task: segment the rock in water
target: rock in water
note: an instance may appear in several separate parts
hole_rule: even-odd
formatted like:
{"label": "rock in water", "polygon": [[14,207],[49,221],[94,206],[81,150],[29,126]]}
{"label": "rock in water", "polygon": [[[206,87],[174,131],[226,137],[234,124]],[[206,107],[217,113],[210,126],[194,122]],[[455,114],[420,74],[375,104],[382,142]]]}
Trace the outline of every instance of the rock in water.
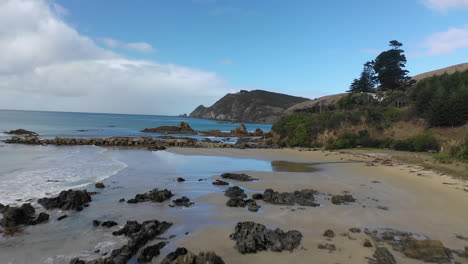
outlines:
{"label": "rock in water", "polygon": [[395,264],[397,263],[394,257],[390,251],[387,248],[383,247],[377,247],[373,255],[373,256],[375,259],[375,261],[371,261],[368,263],[377,264]]}
{"label": "rock in water", "polygon": [[230,236],[230,238],[236,241],[236,248],[241,254],[254,253],[265,250],[270,249],[273,251],[278,251],[287,250],[291,251],[298,247],[302,238],[302,234],[296,230],[285,232],[278,228],[274,230],[267,229],[264,225],[252,222],[241,222],[236,225],[235,230]]}
{"label": "rock in water", "polygon": [[95,184],[95,188],[99,188],[100,189],[105,188],[105,185],[102,183],[100,182]]}
{"label": "rock in water", "polygon": [[328,229],[324,232],[323,236],[330,238],[336,237],[335,236],[335,234],[333,230],[329,229]]}
{"label": "rock in water", "polygon": [[425,262],[446,263],[451,263],[451,254],[449,250],[439,241],[433,240],[417,240],[413,238],[408,238],[400,242],[403,247],[403,253],[408,257],[417,259],[421,260]]}
{"label": "rock in water", "polygon": [[184,178],[180,177],[178,177],[177,180],[177,182],[183,182],[186,180]]}
{"label": "rock in water", "polygon": [[51,209],[74,210],[79,211],[92,200],[90,194],[85,190],[69,190],[60,192],[59,196],[52,198],[43,198],[38,200],[38,203],[48,210]]}
{"label": "rock in water", "polygon": [[267,189],[263,194],[263,200],[269,203],[281,205],[293,205],[297,204],[303,206],[319,206],[319,204],[315,203],[315,199],[313,195],[317,193],[316,190],[306,189],[299,191],[295,191],[294,193],[286,192],[276,192],[271,189]]}
{"label": "rock in water", "polygon": [[222,178],[227,179],[235,180],[240,181],[251,181],[258,180],[246,174],[230,173],[225,173],[221,175]]}
{"label": "rock in water", "polygon": [[222,186],[229,185],[229,183],[224,181],[218,180],[214,181],[216,182],[212,182],[213,185],[217,185]]}
{"label": "rock in water", "polygon": [[6,228],[13,228],[19,225],[34,225],[39,224],[45,222],[49,220],[49,215],[45,213],[41,213],[35,218],[35,209],[28,202],[19,207],[3,206],[1,210],[3,214],[3,219],[0,220],[0,224]]}
{"label": "rock in water", "polygon": [[163,247],[167,245],[167,242],[159,242],[157,244],[145,247],[140,254],[138,258],[138,262],[140,263],[145,262],[150,262],[153,258],[154,257],[159,256],[160,252],[160,251]]}
{"label": "rock in water", "polygon": [[32,131],[27,130],[23,129],[16,129],[18,130],[13,130],[5,132],[6,134],[19,135],[33,136],[37,136],[38,134]]}
{"label": "rock in water", "polygon": [[190,201],[190,199],[184,196],[183,197],[173,200],[174,205],[177,206],[182,206],[189,207],[194,204],[194,203]]}
{"label": "rock in water", "polygon": [[257,200],[262,200],[264,199],[263,194],[259,193],[256,193],[252,195],[252,199]]}
{"label": "rock in water", "polygon": [[140,131],[141,132],[152,133],[173,134],[190,134],[194,135],[198,133],[197,132],[191,128],[189,124],[186,122],[180,122],[178,126],[162,126],[155,128],[146,128]]}
{"label": "rock in water", "polygon": [[350,202],[354,202],[356,201],[353,196],[349,194],[344,194],[346,195],[338,195],[332,196],[332,198],[331,200],[333,204],[338,204],[336,205],[345,204]]}
{"label": "rock in water", "polygon": [[188,252],[189,251],[185,248],[178,248],[173,252],[169,253],[161,262],[160,264],[170,264],[174,261],[181,256],[186,255]]}
{"label": "rock in water", "polygon": [[225,196],[232,198],[238,198],[236,197],[246,198],[247,196],[244,192],[244,190],[237,186],[235,186],[227,188],[225,192]]}
{"label": "rock in water", "polygon": [[157,187],[156,189],[154,189],[149,192],[142,194],[137,194],[134,199],[130,199],[126,202],[129,203],[134,203],[151,201],[152,202],[156,202],[160,203],[171,198],[173,195],[171,191],[167,189],[161,190],[160,191]]}
{"label": "rock in water", "polygon": [[171,262],[171,264],[222,264],[226,263],[222,260],[222,258],[217,255],[213,252],[202,252],[197,255],[190,253],[180,256],[178,258]]}
{"label": "rock in water", "polygon": [[114,226],[118,225],[118,223],[114,221],[106,221],[102,223],[101,226],[105,227],[110,228]]}

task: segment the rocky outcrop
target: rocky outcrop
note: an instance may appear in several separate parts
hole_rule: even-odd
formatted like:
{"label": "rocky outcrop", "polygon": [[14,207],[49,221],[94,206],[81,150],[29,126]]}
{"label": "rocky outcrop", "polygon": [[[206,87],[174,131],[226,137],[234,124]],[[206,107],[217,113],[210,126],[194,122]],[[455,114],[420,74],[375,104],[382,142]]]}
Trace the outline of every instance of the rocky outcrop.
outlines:
{"label": "rocky outcrop", "polygon": [[148,201],[160,203],[170,199],[173,195],[171,191],[167,189],[161,190],[157,188],[154,189],[146,193],[141,194],[137,194],[134,199],[129,199],[126,203],[131,203],[148,202]]}
{"label": "rocky outcrop", "polygon": [[195,203],[191,202],[189,198],[184,196],[183,197],[173,200],[173,205],[176,206],[180,206],[189,207]]}
{"label": "rocky outcrop", "polygon": [[0,211],[3,215],[3,217],[0,221],[0,225],[6,228],[14,228],[20,225],[34,225],[39,224],[45,222],[49,220],[49,215],[45,213],[41,212],[38,216],[35,215],[36,211],[29,203],[25,203],[19,207],[6,206],[0,205]]}
{"label": "rocky outcrop", "polygon": [[333,204],[339,205],[342,204],[346,204],[351,202],[355,202],[356,201],[354,197],[353,196],[349,194],[344,194],[346,195],[336,195],[332,196],[331,200]]}
{"label": "rocky outcrop", "polygon": [[222,264],[226,263],[222,260],[222,258],[217,255],[213,252],[200,252],[198,255],[191,253],[186,254],[178,257],[178,258],[171,262],[171,264]]}
{"label": "rocky outcrop", "polygon": [[451,263],[451,254],[450,250],[446,248],[440,241],[427,239],[428,240],[417,240],[413,238],[409,237],[401,241],[402,249],[405,256],[412,258],[421,260],[425,262],[442,263]]}
{"label": "rocky outcrop", "polygon": [[191,128],[189,124],[186,122],[180,122],[178,126],[162,126],[155,128],[146,128],[142,130],[141,131],[141,132],[150,133],[173,134],[193,134],[191,135],[197,134],[197,132]]}
{"label": "rocky outcrop", "polygon": [[224,181],[218,180],[215,181],[211,183],[214,185],[222,186],[229,185],[229,183]]}
{"label": "rocky outcrop", "polygon": [[246,198],[247,196],[244,192],[244,190],[237,186],[235,186],[227,188],[225,192],[225,196],[229,197],[230,198],[235,198],[239,197],[242,198]]}
{"label": "rocky outcrop", "polygon": [[266,202],[279,205],[293,205],[297,204],[303,206],[320,206],[315,201],[314,195],[317,194],[317,191],[309,189],[305,189],[300,191],[294,191],[293,193],[289,192],[277,192],[271,189],[267,189],[263,194],[263,200]]}
{"label": "rocky outcrop", "polygon": [[243,124],[240,125],[234,129],[229,132],[223,132],[219,130],[200,131],[200,133],[204,135],[204,136],[221,137],[260,137],[264,135],[264,131],[259,128],[256,129],[255,132],[248,132],[246,126]]}
{"label": "rocky outcrop", "polygon": [[138,262],[141,263],[151,262],[154,256],[155,257],[160,255],[160,251],[163,247],[167,245],[167,242],[160,242],[154,245],[148,246],[143,249],[138,257]]}
{"label": "rocky outcrop", "polygon": [[235,248],[242,254],[251,253],[255,253],[258,251],[263,251],[268,249],[279,252],[286,250],[292,251],[300,245],[302,238],[302,234],[298,231],[294,230],[285,232],[278,228],[274,230],[268,229],[263,225],[253,222],[241,222],[236,225],[235,230],[229,237],[236,242]]}
{"label": "rocky outcrop", "polygon": [[258,180],[246,174],[240,173],[225,173],[220,176],[224,179],[228,179],[240,181],[251,181]]}
{"label": "rocky outcrop", "polygon": [[180,247],[182,248],[178,248],[174,251],[170,253],[162,260],[160,264],[170,264],[174,261],[179,257],[188,254],[188,250],[186,248]]}
{"label": "rocky outcrop", "polygon": [[233,197],[235,198],[231,198],[227,201],[226,205],[230,207],[246,207],[247,205],[248,210],[252,212],[256,212],[262,207],[258,205],[255,200],[251,199],[247,199],[245,200],[241,197]]}
{"label": "rocky outcrop", "polygon": [[369,260],[369,264],[395,264],[397,263],[393,255],[387,248],[383,247],[377,247],[373,255],[374,259]]}
{"label": "rocky outcrop", "polygon": [[259,90],[254,90],[249,92],[245,91],[233,94],[228,94],[222,98],[210,107],[199,106],[189,115],[190,117],[217,120],[236,122],[263,123],[273,123],[280,119],[285,109],[289,108],[290,106],[309,100],[306,98],[299,97]]}
{"label": "rocky outcrop", "polygon": [[85,205],[86,207],[88,203],[92,201],[90,194],[85,190],[68,190],[60,192],[59,196],[51,198],[43,198],[38,200],[38,203],[48,210],[51,209],[74,210],[81,211]]}
{"label": "rocky outcrop", "polygon": [[32,131],[27,130],[23,129],[16,129],[18,130],[13,130],[5,132],[7,134],[15,135],[28,136],[37,136],[38,134]]}

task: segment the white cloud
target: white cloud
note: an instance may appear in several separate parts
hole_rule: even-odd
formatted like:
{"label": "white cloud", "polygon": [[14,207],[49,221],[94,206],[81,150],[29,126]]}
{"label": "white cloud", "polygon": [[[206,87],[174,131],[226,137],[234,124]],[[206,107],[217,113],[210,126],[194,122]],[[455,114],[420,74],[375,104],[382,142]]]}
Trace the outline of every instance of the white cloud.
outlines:
{"label": "white cloud", "polygon": [[439,11],[446,11],[450,9],[467,8],[468,8],[468,0],[422,0],[423,3],[429,8]]}
{"label": "white cloud", "polygon": [[458,28],[451,28],[446,31],[442,32],[438,32],[433,34],[426,39],[421,45],[428,50],[425,52],[419,53],[415,53],[411,56],[423,56],[444,54],[453,52],[458,49],[468,47],[468,26]]}
{"label": "white cloud", "polygon": [[[218,74],[176,65],[129,59],[122,55],[100,47],[90,38],[81,34],[61,20],[64,11],[58,11],[51,0],[0,0],[0,89],[0,109],[26,109],[72,111],[127,113],[168,114],[176,114],[190,111],[200,104],[209,105],[229,91],[226,83]],[[145,45],[132,45],[132,48],[145,49]]]}
{"label": "white cloud", "polygon": [[143,42],[127,43],[113,39],[109,38],[99,38],[98,41],[108,47],[113,48],[118,48],[138,51],[146,53],[151,53],[155,52],[155,50],[150,44]]}

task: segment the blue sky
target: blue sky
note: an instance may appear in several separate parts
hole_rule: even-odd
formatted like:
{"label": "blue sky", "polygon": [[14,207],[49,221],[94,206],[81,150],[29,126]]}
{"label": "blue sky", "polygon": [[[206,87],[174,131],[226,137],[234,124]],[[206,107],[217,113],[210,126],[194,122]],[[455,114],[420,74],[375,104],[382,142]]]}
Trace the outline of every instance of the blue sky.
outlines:
{"label": "blue sky", "polygon": [[468,49],[462,48],[452,52],[435,55],[413,56],[427,51],[423,44],[428,37],[437,32],[444,32],[453,27],[463,27],[468,24],[468,9],[452,9],[448,10],[429,8],[423,1],[415,0],[382,1],[368,0],[345,1],[341,0],[320,1],[298,0],[287,1],[271,0],[178,0],[170,1],[60,0],[60,4],[70,11],[65,19],[80,31],[94,38],[110,38],[126,42],[147,42],[158,51],[151,53],[132,52],[124,49],[119,51],[131,57],[153,60],[164,63],[174,63],[219,73],[234,87],[258,88],[308,96],[314,96],[345,91],[354,77],[358,76],[363,63],[374,58],[379,50],[386,49],[389,40],[396,39],[403,43],[408,56],[407,68],[415,74],[467,61]]}
{"label": "blue sky", "polygon": [[346,91],[354,78],[358,77],[364,63],[376,57],[380,51],[387,49],[389,40],[397,40],[403,43],[408,57],[407,68],[412,75],[468,61],[468,0],[396,0],[392,1],[358,0],[351,1],[337,0],[320,1],[300,0],[134,0],[1,0],[0,5],[0,74],[0,109],[14,109],[174,115],[191,111],[200,104],[210,105],[227,93],[247,89],[262,89],[313,98]]}

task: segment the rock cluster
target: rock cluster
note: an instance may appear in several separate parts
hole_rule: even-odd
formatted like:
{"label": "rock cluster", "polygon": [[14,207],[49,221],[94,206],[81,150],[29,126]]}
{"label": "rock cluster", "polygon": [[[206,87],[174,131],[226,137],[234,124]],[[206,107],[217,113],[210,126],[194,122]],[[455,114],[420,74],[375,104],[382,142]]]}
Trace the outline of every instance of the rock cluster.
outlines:
{"label": "rock cluster", "polygon": [[6,228],[14,228],[20,225],[34,225],[39,224],[45,222],[49,220],[49,215],[45,213],[41,212],[38,216],[35,215],[36,211],[29,203],[25,203],[19,207],[7,206],[0,204],[0,211],[3,215],[3,219],[0,220],[0,225]]}
{"label": "rock cluster", "polygon": [[354,197],[352,195],[348,194],[343,194],[345,195],[336,195],[332,196],[331,200],[333,204],[339,205],[342,204],[346,204],[351,202],[355,202],[356,201]]}
{"label": "rock cluster", "polygon": [[221,137],[260,137],[264,135],[264,132],[259,128],[256,129],[255,132],[248,132],[245,125],[241,124],[236,128],[232,130],[229,132],[223,132],[219,130],[200,131],[200,133],[206,136]]}
{"label": "rock cluster", "polygon": [[271,189],[267,189],[263,194],[263,200],[269,203],[281,205],[293,205],[297,204],[303,206],[320,206],[315,201],[314,195],[317,194],[317,191],[309,189],[299,190],[301,191],[287,192],[277,192]]}
{"label": "rock cluster", "polygon": [[235,248],[242,254],[251,253],[255,253],[258,251],[263,251],[268,249],[279,252],[286,250],[292,251],[300,245],[302,238],[302,234],[298,231],[294,230],[285,232],[278,228],[274,230],[268,229],[263,225],[253,222],[240,222],[236,225],[234,233],[229,236],[236,242]]}
{"label": "rock cluster", "polygon": [[227,188],[225,192],[225,196],[229,197],[230,198],[238,198],[238,197],[242,198],[246,198],[247,196],[244,192],[244,190],[237,186],[235,186]]}
{"label": "rock cluster", "polygon": [[242,174],[236,173],[225,173],[220,176],[224,179],[229,179],[234,180],[247,182],[245,181],[251,181],[258,180],[246,174],[240,173]]}
{"label": "rock cluster", "polygon": [[59,196],[51,198],[43,198],[38,200],[38,203],[48,210],[52,209],[73,210],[80,211],[89,204],[92,200],[90,194],[85,190],[68,190],[60,192]]}
{"label": "rock cluster", "polygon": [[144,194],[137,194],[134,199],[130,199],[126,202],[129,203],[135,203],[151,201],[152,202],[156,202],[160,203],[169,199],[173,196],[172,192],[168,189],[160,190],[156,188]]}
{"label": "rock cluster", "polygon": [[141,132],[150,133],[173,134],[190,134],[194,135],[198,133],[197,132],[191,128],[189,124],[186,122],[180,122],[178,126],[162,126],[155,128],[148,128],[141,130]]}
{"label": "rock cluster", "polygon": [[183,197],[173,200],[174,207],[175,206],[180,206],[189,207],[195,203],[191,202],[189,198],[184,196]]}
{"label": "rock cluster", "polygon": [[227,201],[226,205],[230,207],[246,207],[247,205],[248,210],[252,212],[257,212],[260,208],[261,206],[257,204],[255,200],[251,199],[244,200],[242,197],[233,197],[235,198],[231,198]]}

